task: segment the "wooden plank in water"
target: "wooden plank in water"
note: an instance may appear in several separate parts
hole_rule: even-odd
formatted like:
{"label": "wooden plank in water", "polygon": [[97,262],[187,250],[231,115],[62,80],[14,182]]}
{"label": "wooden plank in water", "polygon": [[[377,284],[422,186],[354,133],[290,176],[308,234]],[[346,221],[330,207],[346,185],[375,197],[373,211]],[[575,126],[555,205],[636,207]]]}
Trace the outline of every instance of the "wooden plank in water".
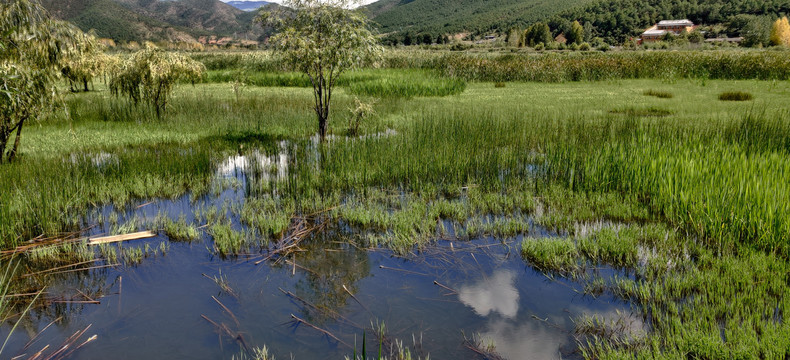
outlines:
{"label": "wooden plank in water", "polygon": [[153,237],[157,235],[155,232],[147,231],[140,232],[132,233],[121,235],[109,236],[93,238],[88,240],[88,245],[93,245],[110,243],[141,239]]}

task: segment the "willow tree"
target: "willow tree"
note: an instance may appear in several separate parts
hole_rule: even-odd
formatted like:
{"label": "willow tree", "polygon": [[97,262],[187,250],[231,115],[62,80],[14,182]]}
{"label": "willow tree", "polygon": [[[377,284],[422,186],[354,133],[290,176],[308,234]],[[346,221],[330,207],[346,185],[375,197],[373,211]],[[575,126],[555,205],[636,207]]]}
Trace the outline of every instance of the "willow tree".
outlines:
{"label": "willow tree", "polygon": [[89,91],[88,85],[95,77],[109,73],[117,69],[120,64],[120,58],[105,53],[105,46],[98,42],[94,34],[79,34],[79,39],[74,48],[65,57],[64,63],[61,70],[62,74],[70,86],[73,92],[78,91],[81,87],[83,91]]}
{"label": "willow tree", "polygon": [[[3,0],[0,9],[0,163],[13,160],[17,154],[24,125],[29,119],[34,119],[52,107],[57,99],[57,90],[55,83],[59,75],[63,58],[69,49],[73,49],[77,34],[82,33],[71,25],[51,19],[47,12],[36,1],[26,0]],[[15,139],[12,146],[7,146],[12,138]]]}
{"label": "willow tree", "polygon": [[282,53],[287,63],[308,76],[312,85],[320,139],[324,140],[327,134],[333,88],[337,83],[338,78],[347,70],[376,60],[381,56],[382,48],[369,28],[367,18],[359,11],[351,8],[359,2],[354,0],[288,0],[274,11],[262,11],[259,19],[264,25],[273,28],[277,33],[268,40],[276,50]]}
{"label": "willow tree", "polygon": [[117,96],[126,96],[136,105],[144,101],[154,108],[157,118],[161,117],[167,107],[170,95],[175,84],[182,80],[197,81],[205,71],[203,64],[181,54],[164,51],[149,43],[146,48],[135,53],[122,63],[119,70],[115,71],[110,81],[110,91]]}

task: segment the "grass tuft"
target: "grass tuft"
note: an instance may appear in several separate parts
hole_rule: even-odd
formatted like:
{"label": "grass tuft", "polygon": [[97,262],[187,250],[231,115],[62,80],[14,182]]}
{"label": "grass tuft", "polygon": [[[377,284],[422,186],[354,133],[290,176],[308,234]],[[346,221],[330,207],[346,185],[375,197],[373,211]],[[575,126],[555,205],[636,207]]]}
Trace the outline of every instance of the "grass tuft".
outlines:
{"label": "grass tuft", "polygon": [[732,91],[728,92],[724,92],[719,95],[719,100],[724,101],[748,101],[753,99],[753,95],[747,92],[737,91]]}
{"label": "grass tuft", "polygon": [[650,89],[651,90],[646,90],[643,94],[646,96],[652,96],[666,99],[673,98],[674,96],[671,92],[654,90]]}
{"label": "grass tuft", "polygon": [[632,108],[624,108],[614,109],[609,112],[612,114],[618,114],[635,117],[664,117],[669,116],[673,114],[673,112],[669,110],[652,107],[642,109]]}

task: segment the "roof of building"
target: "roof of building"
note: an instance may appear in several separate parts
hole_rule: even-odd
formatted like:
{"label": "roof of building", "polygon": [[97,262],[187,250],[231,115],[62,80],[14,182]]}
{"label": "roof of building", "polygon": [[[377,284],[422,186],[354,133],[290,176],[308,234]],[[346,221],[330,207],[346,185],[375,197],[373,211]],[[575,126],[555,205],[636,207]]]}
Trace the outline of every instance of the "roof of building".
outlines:
{"label": "roof of building", "polygon": [[715,38],[705,39],[706,42],[741,42],[743,39],[743,37],[732,37],[730,38]]}
{"label": "roof of building", "polygon": [[686,26],[693,26],[693,22],[687,19],[683,19],[681,20],[665,20],[659,21],[658,25],[661,26],[681,26],[679,25]]}
{"label": "roof of building", "polygon": [[641,35],[646,36],[659,36],[664,35],[668,32],[664,30],[659,30],[651,29],[646,31]]}

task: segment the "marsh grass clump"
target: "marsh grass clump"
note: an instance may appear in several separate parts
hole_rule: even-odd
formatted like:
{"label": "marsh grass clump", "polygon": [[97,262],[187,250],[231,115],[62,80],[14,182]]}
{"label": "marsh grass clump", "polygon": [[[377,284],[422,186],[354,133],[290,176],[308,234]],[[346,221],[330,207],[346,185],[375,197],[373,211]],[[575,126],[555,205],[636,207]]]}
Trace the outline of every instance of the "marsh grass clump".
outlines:
{"label": "marsh grass clump", "polygon": [[348,136],[358,136],[361,125],[367,120],[376,114],[374,107],[376,100],[369,102],[365,102],[355,97],[354,100],[354,104],[349,109],[350,113],[347,132]]}
{"label": "marsh grass clump", "polygon": [[141,264],[144,257],[147,257],[147,250],[146,252],[138,246],[139,247],[119,247],[119,251],[123,260],[124,264],[128,266],[136,266]]}
{"label": "marsh grass clump", "polygon": [[653,107],[649,107],[647,108],[621,108],[610,110],[609,113],[613,114],[617,114],[629,116],[634,117],[666,117],[674,114],[669,110]]}
{"label": "marsh grass clump", "polygon": [[475,333],[469,338],[464,335],[463,345],[483,358],[493,360],[504,360],[504,357],[498,354],[496,347],[496,343],[493,338],[484,336],[479,333]]}
{"label": "marsh grass clump", "polygon": [[86,262],[95,259],[96,255],[94,250],[88,246],[87,241],[70,241],[61,244],[38,246],[26,252],[25,253],[27,260],[33,265],[37,267],[55,267],[63,265]]}
{"label": "marsh grass clump", "polygon": [[618,311],[613,318],[609,318],[599,315],[585,315],[574,320],[574,327],[573,336],[579,340],[586,339],[600,346],[604,344],[623,351],[631,350],[644,345],[644,338],[646,334],[639,321],[625,314]]}
{"label": "marsh grass clump", "polygon": [[245,237],[242,232],[234,230],[230,222],[219,222],[213,225],[209,228],[209,232],[212,236],[214,240],[214,248],[216,252],[222,256],[227,256],[237,254],[241,251],[245,243],[244,239]]}
{"label": "marsh grass clump", "polygon": [[636,268],[638,257],[637,250],[638,248],[633,228],[627,227],[618,231],[610,227],[605,228],[593,235],[580,238],[577,243],[579,252],[594,262],[606,264],[621,268]]}
{"label": "marsh grass clump", "polygon": [[272,237],[284,233],[291,223],[296,210],[294,202],[292,198],[281,198],[277,199],[268,195],[264,195],[266,196],[251,198],[247,200],[242,207],[239,215],[243,224],[253,228],[257,231],[257,234],[267,241]]}
{"label": "marsh grass clump", "polygon": [[495,82],[494,85],[495,88],[504,88],[506,87],[506,83],[504,82]]}
{"label": "marsh grass clump", "polygon": [[544,212],[535,218],[538,223],[551,229],[565,231],[573,236],[578,224],[595,222],[601,220],[613,222],[643,222],[650,218],[649,209],[638,201],[635,197],[612,192],[603,193],[599,192],[591,192],[583,193],[570,191],[566,188],[556,186],[552,186],[539,193],[540,197],[545,206]]}
{"label": "marsh grass clump", "polygon": [[165,216],[161,216],[161,220],[157,221],[168,238],[173,241],[183,241],[190,242],[196,240],[200,237],[200,232],[194,224],[187,224],[185,216],[180,216],[178,221],[174,221]]}
{"label": "marsh grass clump", "polygon": [[644,91],[643,95],[648,96],[653,96],[658,98],[669,99],[674,97],[673,93],[666,91],[662,91],[650,89],[645,91]]}
{"label": "marsh grass clump", "polygon": [[727,92],[724,92],[719,95],[719,100],[724,101],[748,101],[753,99],[753,95],[751,93],[740,91],[731,91]]}
{"label": "marsh grass clump", "polygon": [[269,354],[268,348],[264,345],[263,347],[254,347],[247,350],[243,349],[237,354],[235,354],[230,358],[233,360],[275,360],[274,356]]}
{"label": "marsh grass clump", "polygon": [[582,267],[578,261],[578,252],[576,245],[572,239],[564,238],[557,239],[547,238],[536,238],[528,237],[523,240],[521,244],[521,249],[522,255],[532,266],[541,271],[573,276],[580,271]]}

